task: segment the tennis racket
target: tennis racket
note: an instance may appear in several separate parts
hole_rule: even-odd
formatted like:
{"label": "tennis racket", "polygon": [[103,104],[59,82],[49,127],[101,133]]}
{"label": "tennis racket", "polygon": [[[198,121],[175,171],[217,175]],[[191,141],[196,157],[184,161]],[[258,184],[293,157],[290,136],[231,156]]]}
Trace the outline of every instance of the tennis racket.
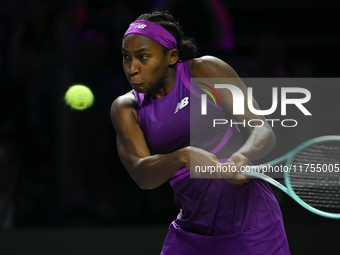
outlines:
{"label": "tennis racket", "polygon": [[[307,141],[301,144],[291,151],[284,155],[274,160],[259,166],[248,166],[242,174],[248,177],[253,177],[262,179],[282,190],[302,206],[308,210],[318,215],[329,218],[336,219],[340,219],[340,136],[324,136],[315,138]],[[262,173],[263,166],[267,167],[277,165],[284,162],[284,178],[286,187],[272,178]]]}

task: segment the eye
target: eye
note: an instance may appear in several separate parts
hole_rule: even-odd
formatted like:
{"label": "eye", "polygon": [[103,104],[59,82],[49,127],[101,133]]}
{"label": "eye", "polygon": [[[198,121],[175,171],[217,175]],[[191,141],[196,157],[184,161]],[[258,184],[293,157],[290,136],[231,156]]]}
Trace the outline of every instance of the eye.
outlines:
{"label": "eye", "polygon": [[142,55],[140,55],[140,59],[145,60],[149,58],[149,56],[144,54]]}
{"label": "eye", "polygon": [[125,59],[129,59],[131,57],[128,55],[123,53],[123,57],[124,61]]}

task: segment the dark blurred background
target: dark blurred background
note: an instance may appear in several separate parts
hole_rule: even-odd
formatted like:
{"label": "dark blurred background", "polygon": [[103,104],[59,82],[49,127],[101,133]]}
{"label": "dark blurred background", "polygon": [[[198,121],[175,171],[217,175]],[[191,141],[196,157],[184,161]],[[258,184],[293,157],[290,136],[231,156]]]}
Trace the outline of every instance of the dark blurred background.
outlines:
{"label": "dark blurred background", "polygon": [[[57,237],[66,236],[74,238],[77,245],[84,245],[84,240],[102,243],[104,249],[96,250],[97,246],[87,249],[88,254],[114,254],[122,244],[117,237],[126,235],[126,239],[143,236],[148,245],[159,251],[167,230],[167,226],[177,215],[178,209],[174,203],[170,185],[166,184],[154,190],[143,191],[133,182],[118,158],[115,142],[115,132],[110,120],[109,111],[112,101],[118,96],[130,90],[121,66],[121,39],[129,24],[141,14],[156,9],[168,10],[176,16],[189,34],[195,37],[200,48],[199,56],[208,54],[217,56],[231,65],[242,78],[337,78],[339,74],[340,24],[339,20],[340,2],[328,0],[280,0],[276,1],[224,0],[141,0],[110,1],[106,0],[1,0],[0,5],[0,230],[0,246],[1,254],[22,254],[18,247],[30,248],[30,246],[15,246],[19,241],[36,244],[35,248],[45,247],[42,251],[33,254],[51,254],[50,248],[40,244],[57,240],[53,233],[35,231],[43,229],[47,231],[56,230]],[[299,206],[286,195],[274,188],[284,216],[288,237],[294,254],[336,254],[340,244],[333,242],[334,234],[339,234],[340,223],[313,215]],[[320,135],[339,134],[338,126],[340,105],[337,100],[338,86],[315,86],[311,88],[313,101],[310,105],[313,116],[294,129],[275,128],[279,145],[263,162],[281,155],[307,139]],[[64,104],[63,97],[68,87],[74,84],[85,84],[91,88],[95,97],[94,107],[81,112],[72,110]],[[68,254],[60,250],[64,245],[56,245],[54,254]],[[138,249],[131,254],[153,254],[152,250],[143,251]],[[71,232],[80,228],[89,232]],[[69,250],[70,254],[77,254],[77,250]],[[100,232],[97,228],[105,228],[105,232]],[[127,250],[116,254],[129,254]],[[265,93],[257,91],[259,97]],[[37,239],[31,239],[33,232]]]}

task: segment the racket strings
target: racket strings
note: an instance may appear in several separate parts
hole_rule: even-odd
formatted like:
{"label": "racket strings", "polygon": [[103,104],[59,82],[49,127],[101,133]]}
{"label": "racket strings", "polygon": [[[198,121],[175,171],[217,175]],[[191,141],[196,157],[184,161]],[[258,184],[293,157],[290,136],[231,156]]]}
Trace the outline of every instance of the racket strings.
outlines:
{"label": "racket strings", "polygon": [[340,141],[335,142],[328,142],[320,144],[315,144],[302,150],[294,157],[289,174],[289,181],[292,188],[296,194],[303,201],[314,208],[331,213],[340,213],[340,152]]}

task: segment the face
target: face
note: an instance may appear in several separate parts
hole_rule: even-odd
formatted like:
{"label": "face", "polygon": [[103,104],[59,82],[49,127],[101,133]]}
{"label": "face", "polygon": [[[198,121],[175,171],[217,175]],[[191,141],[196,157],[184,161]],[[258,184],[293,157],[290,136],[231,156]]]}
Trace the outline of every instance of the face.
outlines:
{"label": "face", "polygon": [[173,50],[169,51],[164,54],[164,48],[158,43],[144,36],[136,34],[131,34],[124,37],[122,42],[123,64],[123,68],[126,76],[133,89],[140,93],[151,92],[165,86],[173,72],[171,70],[170,66],[176,63],[177,59],[177,56],[174,57]]}

